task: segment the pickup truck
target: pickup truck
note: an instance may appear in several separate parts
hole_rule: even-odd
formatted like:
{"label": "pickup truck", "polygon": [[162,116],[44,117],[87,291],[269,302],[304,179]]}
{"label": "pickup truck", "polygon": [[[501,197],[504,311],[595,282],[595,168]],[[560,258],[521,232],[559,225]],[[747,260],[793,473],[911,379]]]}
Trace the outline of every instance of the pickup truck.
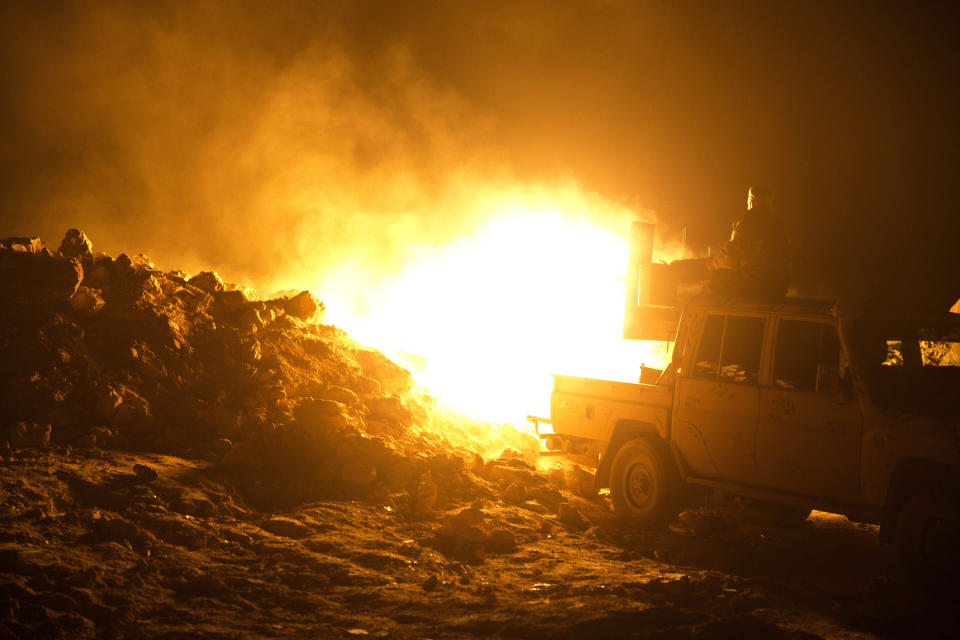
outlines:
{"label": "pickup truck", "polygon": [[[919,569],[960,569],[960,404],[960,316],[954,313],[920,314],[793,298],[758,300],[695,295],[670,308],[650,306],[651,313],[664,317],[665,308],[676,322],[672,360],[654,384],[631,383],[555,375],[551,401],[552,433],[541,433],[545,447],[595,471],[597,488],[608,488],[615,512],[625,522],[642,527],[662,526],[707,488],[778,506],[804,520],[812,508],[845,515],[854,521],[879,524],[880,541],[896,541],[907,563]],[[632,315],[644,312],[644,305],[633,302]]]}

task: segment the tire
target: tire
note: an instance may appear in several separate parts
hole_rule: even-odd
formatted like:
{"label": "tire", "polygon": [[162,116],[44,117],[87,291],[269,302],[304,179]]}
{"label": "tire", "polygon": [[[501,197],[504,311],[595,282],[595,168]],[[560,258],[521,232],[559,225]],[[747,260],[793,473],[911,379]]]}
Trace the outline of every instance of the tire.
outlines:
{"label": "tire", "polygon": [[956,498],[948,493],[934,490],[915,493],[906,503],[898,518],[897,543],[899,554],[908,575],[932,586],[939,584],[954,584],[960,576],[960,507]]}
{"label": "tire", "polygon": [[643,528],[659,528],[665,526],[679,511],[680,479],[671,457],[664,447],[645,439],[634,439],[623,444],[615,455],[611,468],[610,493],[615,513],[624,523]]}

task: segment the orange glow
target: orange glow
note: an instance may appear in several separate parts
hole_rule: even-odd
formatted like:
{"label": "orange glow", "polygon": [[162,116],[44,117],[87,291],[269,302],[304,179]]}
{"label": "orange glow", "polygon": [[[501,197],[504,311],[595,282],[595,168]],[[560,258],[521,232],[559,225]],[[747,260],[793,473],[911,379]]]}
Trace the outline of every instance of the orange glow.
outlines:
{"label": "orange glow", "polygon": [[629,225],[635,214],[569,187],[552,190],[517,190],[491,191],[477,199],[473,219],[483,220],[474,233],[438,246],[421,247],[416,256],[385,279],[350,264],[326,274],[314,291],[327,305],[327,320],[346,329],[357,341],[375,346],[412,369],[417,383],[444,405],[478,419],[511,423],[522,428],[526,413],[548,414],[552,372],[636,382],[640,365],[663,366],[668,356],[666,343],[627,341],[620,339]]}

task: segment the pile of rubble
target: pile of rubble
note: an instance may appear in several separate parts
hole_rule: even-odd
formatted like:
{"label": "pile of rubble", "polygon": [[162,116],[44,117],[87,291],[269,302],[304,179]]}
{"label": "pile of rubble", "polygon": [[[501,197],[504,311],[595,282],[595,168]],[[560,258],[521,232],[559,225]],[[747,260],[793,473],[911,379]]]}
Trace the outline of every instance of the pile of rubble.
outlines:
{"label": "pile of rubble", "polygon": [[520,456],[483,461],[494,448],[534,451],[537,441],[509,428],[492,435],[489,426],[446,418],[429,396],[414,392],[410,373],[377,351],[357,344],[340,329],[322,323],[324,305],[308,292],[262,300],[251,290],[225,283],[212,271],[194,275],[157,269],[147,257],[95,253],[84,232],[71,228],[56,251],[49,251],[38,238],[9,238],[0,242],[0,449],[6,458],[22,447],[95,447],[170,454],[213,461],[235,480],[239,491],[251,504],[267,508],[290,506],[314,499],[347,495],[392,502],[414,515],[431,513],[435,508],[491,496],[494,491],[513,503],[542,498],[555,512],[558,500],[537,492],[542,480]]}

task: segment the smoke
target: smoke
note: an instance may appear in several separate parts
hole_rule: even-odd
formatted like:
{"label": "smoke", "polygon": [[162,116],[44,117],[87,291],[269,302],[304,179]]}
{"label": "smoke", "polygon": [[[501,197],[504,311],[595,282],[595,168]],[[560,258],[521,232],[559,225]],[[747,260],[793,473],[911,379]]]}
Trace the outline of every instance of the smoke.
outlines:
{"label": "smoke", "polygon": [[[4,121],[15,144],[2,156],[10,185],[2,205],[13,234],[40,235],[54,243],[67,226],[82,227],[101,250],[144,252],[162,267],[217,268],[225,277],[266,290],[320,285],[327,273],[353,270],[367,278],[386,277],[425,250],[469,234],[498,212],[482,202],[509,205],[505,193],[530,201],[529,189],[495,141],[502,123],[419,60],[416,51],[421,38],[379,37],[367,29],[401,14],[367,16],[364,10],[393,11],[377,5],[344,8],[295,2],[282,4],[275,13],[240,3],[59,5],[57,15],[25,5],[8,10],[5,84],[16,91]],[[583,198],[600,203],[593,215],[625,230],[632,213],[588,192]],[[524,38],[509,15],[489,28],[515,40]],[[553,175],[546,183],[568,191],[578,189],[569,177]],[[403,12],[405,20],[430,19],[429,6]]]}

